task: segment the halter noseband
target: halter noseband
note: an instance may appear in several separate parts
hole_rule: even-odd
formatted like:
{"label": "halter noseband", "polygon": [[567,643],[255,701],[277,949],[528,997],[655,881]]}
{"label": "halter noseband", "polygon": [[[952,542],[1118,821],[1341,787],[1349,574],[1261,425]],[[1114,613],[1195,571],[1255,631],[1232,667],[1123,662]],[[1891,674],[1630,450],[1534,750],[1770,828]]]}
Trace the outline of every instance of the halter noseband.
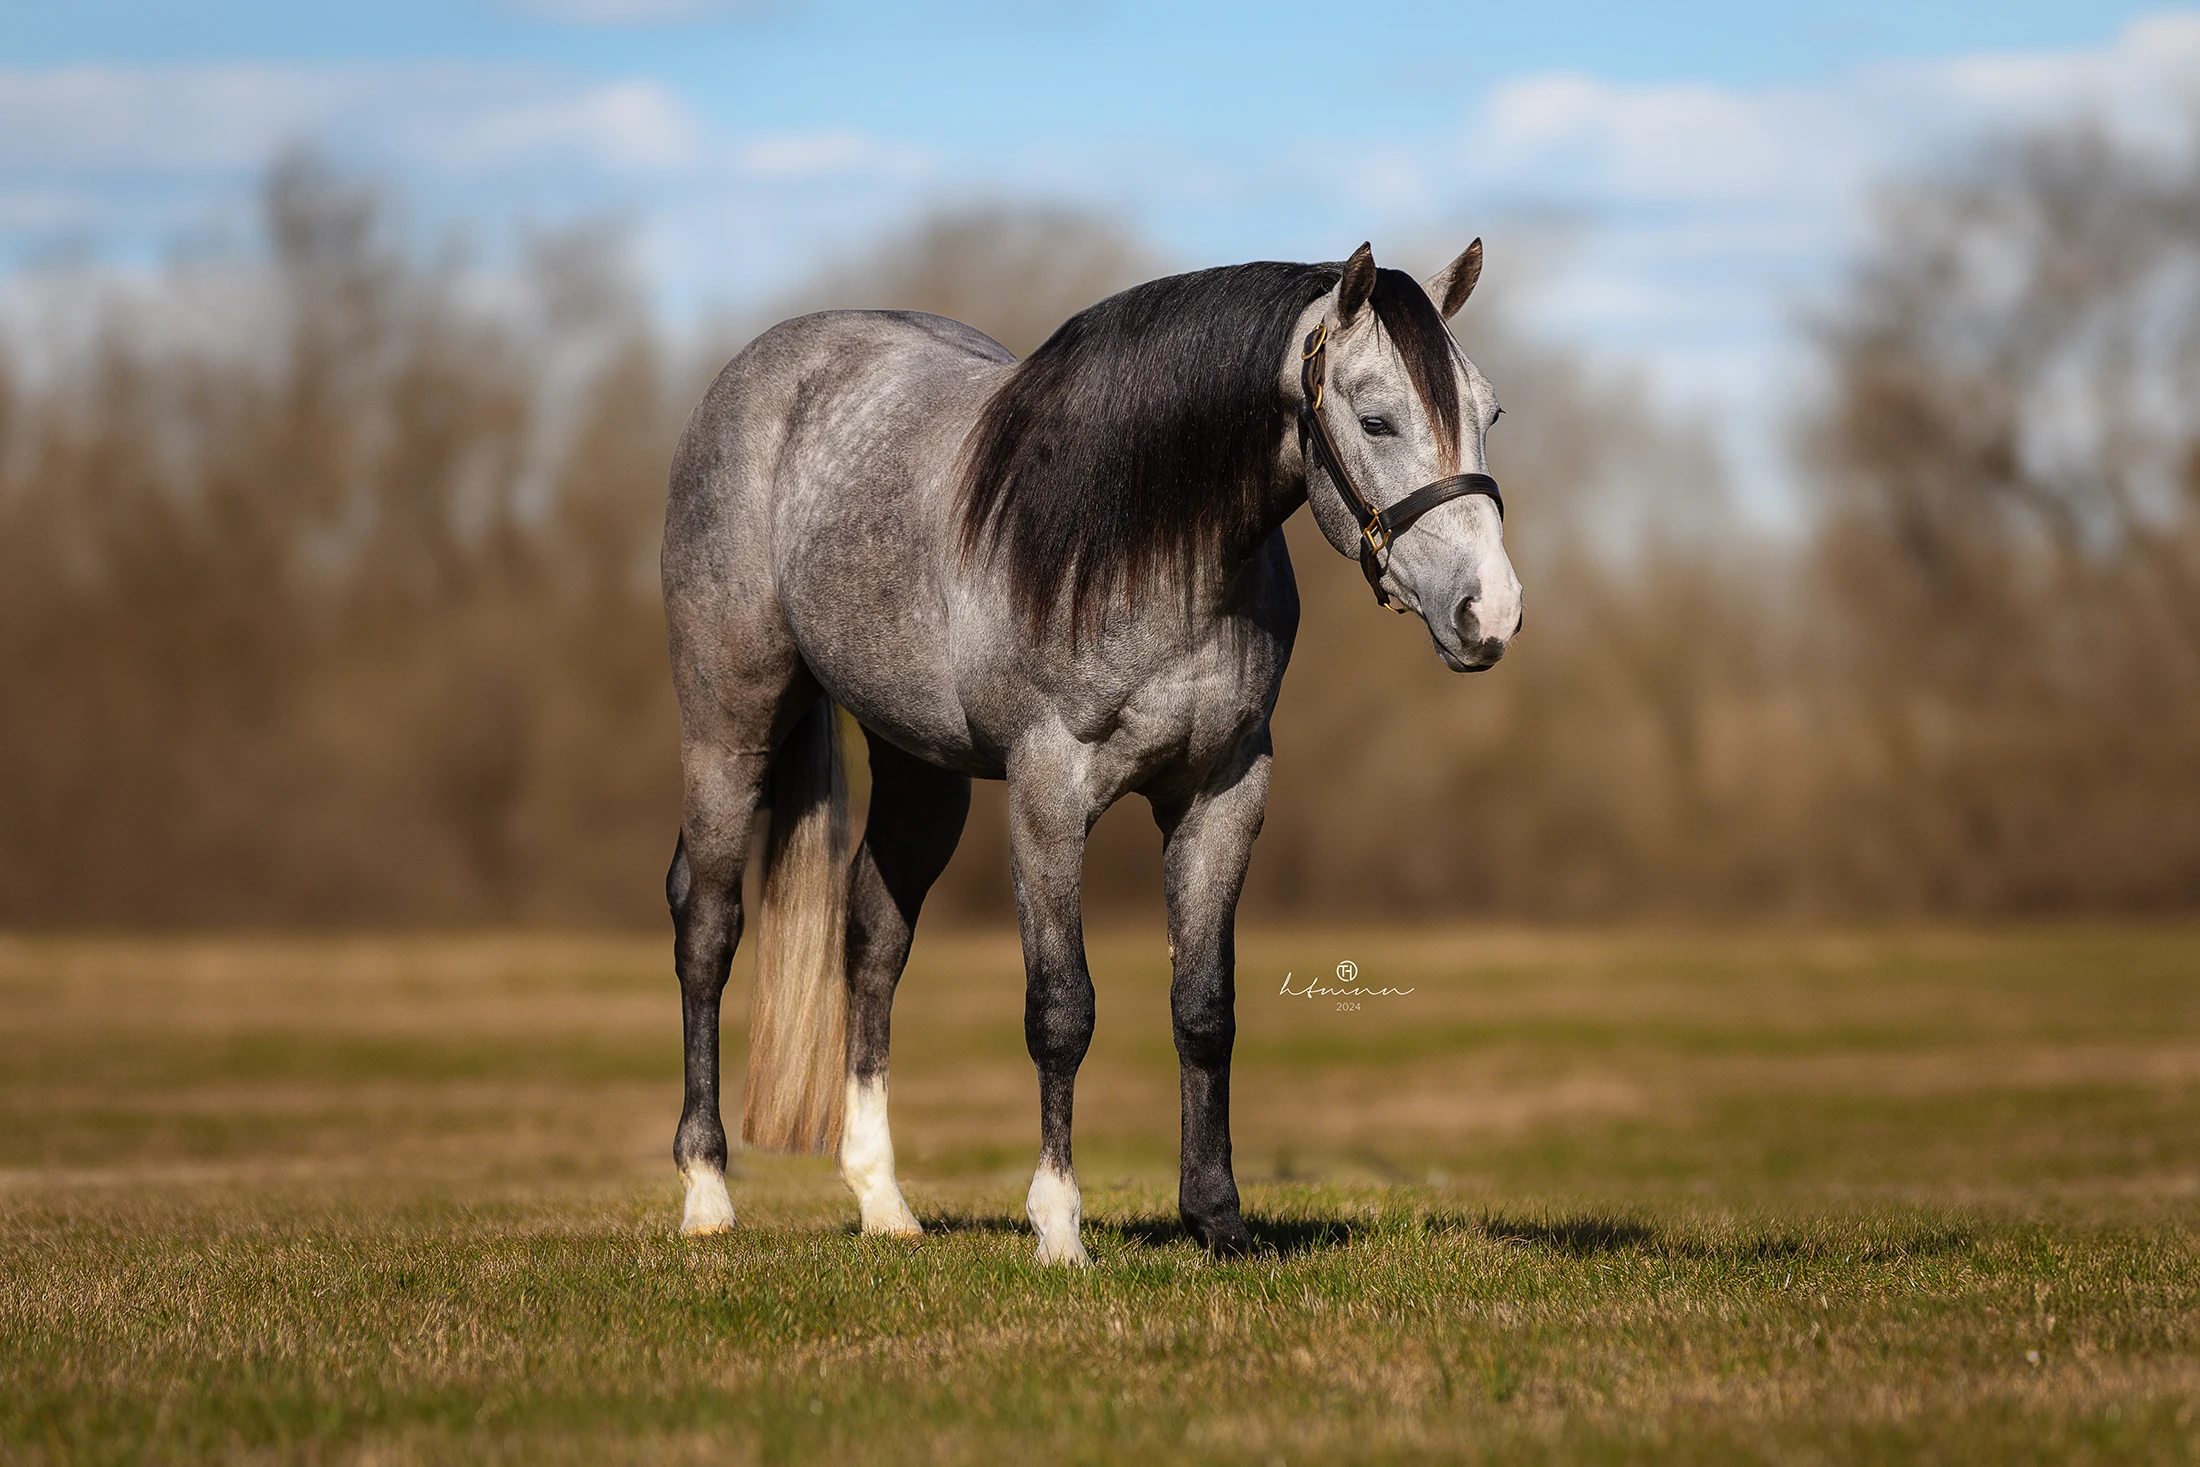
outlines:
{"label": "halter noseband", "polygon": [[1485,473],[1463,473],[1430,482],[1384,510],[1375,510],[1356,487],[1319,412],[1326,379],[1327,326],[1325,322],[1308,335],[1302,355],[1302,403],[1298,413],[1302,455],[1310,456],[1328,475],[1357,524],[1361,535],[1359,562],[1379,604],[1401,614],[1410,609],[1394,601],[1380,583],[1385,568],[1381,557],[1394,540],[1434,507],[1459,498],[1480,495],[1492,500],[1502,522],[1505,507],[1497,482]]}

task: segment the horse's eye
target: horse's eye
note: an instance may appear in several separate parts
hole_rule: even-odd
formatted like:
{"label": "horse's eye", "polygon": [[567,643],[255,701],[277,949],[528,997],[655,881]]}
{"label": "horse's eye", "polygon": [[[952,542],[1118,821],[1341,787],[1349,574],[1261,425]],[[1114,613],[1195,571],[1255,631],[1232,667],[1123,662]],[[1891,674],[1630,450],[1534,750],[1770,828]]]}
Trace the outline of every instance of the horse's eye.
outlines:
{"label": "horse's eye", "polygon": [[1389,421],[1381,416],[1367,415],[1360,418],[1360,424],[1368,436],[1391,436],[1395,431]]}

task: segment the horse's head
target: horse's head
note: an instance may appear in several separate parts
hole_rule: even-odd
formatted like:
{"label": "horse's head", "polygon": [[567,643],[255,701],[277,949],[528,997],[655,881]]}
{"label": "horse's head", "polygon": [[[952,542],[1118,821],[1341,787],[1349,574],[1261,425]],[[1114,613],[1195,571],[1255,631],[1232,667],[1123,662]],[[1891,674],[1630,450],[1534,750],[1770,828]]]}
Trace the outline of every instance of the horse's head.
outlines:
{"label": "horse's head", "polygon": [[1489,382],[1454,343],[1445,322],[1465,303],[1481,270],[1482,246],[1478,239],[1424,286],[1402,272],[1378,268],[1364,243],[1344,265],[1337,286],[1301,317],[1302,360],[1290,366],[1294,388],[1313,411],[1300,421],[1310,505],[1323,533],[1340,552],[1360,558],[1378,597],[1394,608],[1421,616],[1444,662],[1456,671],[1482,670],[1499,660],[1522,621],[1522,591],[1503,544],[1503,506],[1487,473],[1486,436],[1500,410]]}

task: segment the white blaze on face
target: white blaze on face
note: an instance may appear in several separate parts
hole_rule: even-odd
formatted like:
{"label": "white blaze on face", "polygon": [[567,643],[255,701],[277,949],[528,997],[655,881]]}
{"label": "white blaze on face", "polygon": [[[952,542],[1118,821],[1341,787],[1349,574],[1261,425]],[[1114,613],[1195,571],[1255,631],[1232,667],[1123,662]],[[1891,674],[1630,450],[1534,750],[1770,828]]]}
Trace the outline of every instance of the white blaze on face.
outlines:
{"label": "white blaze on face", "polygon": [[[1493,500],[1470,495],[1438,507],[1392,543],[1387,563],[1393,580],[1426,623],[1440,654],[1456,671],[1486,666],[1502,654],[1521,622],[1522,588],[1504,543],[1504,522]],[[1489,383],[1463,354],[1456,354],[1462,417],[1461,469],[1487,474],[1487,432],[1499,408]]]}
{"label": "white blaze on face", "polygon": [[[1477,578],[1482,591],[1476,613],[1484,636],[1509,641],[1522,621],[1523,588],[1503,542],[1503,520],[1491,505],[1488,514],[1477,516]],[[1472,463],[1476,471],[1488,473],[1488,435],[1500,411],[1492,385],[1462,352],[1460,359],[1466,363],[1466,382],[1463,406],[1471,416],[1470,438]]]}
{"label": "white blaze on face", "polygon": [[841,1174],[858,1201],[865,1234],[916,1235],[922,1228],[909,1209],[898,1187],[887,1115],[887,1087],[883,1076],[866,1082],[850,1077],[846,1094],[840,1160]]}
{"label": "white blaze on face", "polygon": [[1035,1175],[1027,1200],[1027,1214],[1038,1236],[1036,1258],[1040,1264],[1090,1267],[1090,1260],[1080,1242],[1081,1196],[1073,1174],[1043,1161]]}
{"label": "white blaze on face", "polygon": [[681,1229],[683,1236],[705,1236],[729,1231],[736,1225],[736,1218],[722,1172],[697,1166],[683,1171],[682,1178],[686,1194]]}
{"label": "white blaze on face", "polygon": [[1473,555],[1476,583],[1481,591],[1472,604],[1476,628],[1485,639],[1492,639],[1501,645],[1508,642],[1521,621],[1522,587],[1503,543],[1501,522],[1493,507],[1486,514],[1478,515]]}

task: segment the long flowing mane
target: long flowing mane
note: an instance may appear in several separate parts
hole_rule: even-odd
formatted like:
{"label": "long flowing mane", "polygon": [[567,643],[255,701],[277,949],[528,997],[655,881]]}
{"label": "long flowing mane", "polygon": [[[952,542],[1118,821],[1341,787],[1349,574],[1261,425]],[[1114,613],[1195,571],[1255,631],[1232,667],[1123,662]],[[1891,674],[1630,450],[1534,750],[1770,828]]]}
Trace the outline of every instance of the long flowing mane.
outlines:
{"label": "long flowing mane", "polygon": [[[961,472],[961,543],[964,556],[998,562],[1018,612],[1036,629],[1068,588],[1071,631],[1091,628],[1110,605],[1127,596],[1188,584],[1201,565],[1253,549],[1292,409],[1281,384],[1292,329],[1304,308],[1338,283],[1338,265],[1258,262],[1157,279],[1118,293],[1071,318],[1019,364],[988,403],[966,441]],[[1380,270],[1372,300],[1444,442],[1456,444],[1459,413],[1448,332],[1420,285],[1400,271]]]}

